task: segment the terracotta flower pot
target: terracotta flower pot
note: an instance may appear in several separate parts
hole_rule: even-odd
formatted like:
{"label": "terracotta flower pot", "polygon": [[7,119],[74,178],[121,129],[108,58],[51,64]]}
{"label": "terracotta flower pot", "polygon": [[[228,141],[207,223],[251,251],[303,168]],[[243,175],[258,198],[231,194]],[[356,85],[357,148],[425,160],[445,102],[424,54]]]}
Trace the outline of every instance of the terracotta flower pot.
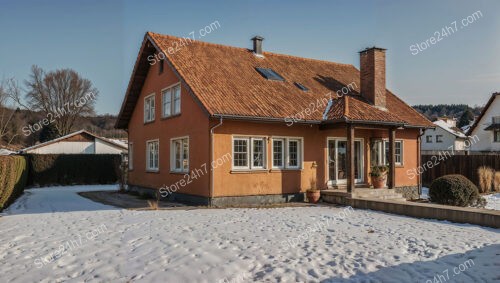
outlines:
{"label": "terracotta flower pot", "polygon": [[320,197],[320,191],[318,190],[314,191],[307,191],[306,194],[308,201],[308,202],[313,203],[317,203],[319,201]]}
{"label": "terracotta flower pot", "polygon": [[387,174],[383,174],[385,175],[374,177],[376,176],[371,176],[371,180],[372,184],[375,189],[382,188],[386,187],[387,178]]}

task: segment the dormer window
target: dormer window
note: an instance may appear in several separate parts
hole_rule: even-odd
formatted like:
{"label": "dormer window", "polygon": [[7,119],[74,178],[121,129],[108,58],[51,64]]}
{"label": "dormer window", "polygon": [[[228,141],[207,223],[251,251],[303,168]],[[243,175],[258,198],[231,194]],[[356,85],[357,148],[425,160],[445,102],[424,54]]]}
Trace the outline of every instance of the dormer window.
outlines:
{"label": "dormer window", "polygon": [[282,81],[284,81],[284,78],[276,72],[270,68],[255,68],[263,77],[269,80]]}

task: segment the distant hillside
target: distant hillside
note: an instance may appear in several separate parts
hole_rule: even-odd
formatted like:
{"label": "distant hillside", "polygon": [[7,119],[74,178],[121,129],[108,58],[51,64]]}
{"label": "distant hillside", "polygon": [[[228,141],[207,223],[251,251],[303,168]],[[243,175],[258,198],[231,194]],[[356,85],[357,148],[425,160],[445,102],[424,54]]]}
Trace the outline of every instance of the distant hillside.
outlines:
{"label": "distant hillside", "polygon": [[480,114],[482,108],[477,106],[473,108],[465,104],[439,104],[437,105],[417,105],[411,106],[415,109],[427,117],[429,120],[434,121],[439,117],[445,116],[460,119],[462,115],[465,111],[469,109],[476,116]]}

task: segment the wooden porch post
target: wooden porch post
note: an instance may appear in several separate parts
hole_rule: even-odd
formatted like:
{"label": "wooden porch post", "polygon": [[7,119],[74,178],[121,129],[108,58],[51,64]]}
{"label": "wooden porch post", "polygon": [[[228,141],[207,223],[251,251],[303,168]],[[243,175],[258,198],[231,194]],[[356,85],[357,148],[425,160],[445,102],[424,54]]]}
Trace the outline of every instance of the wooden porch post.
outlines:
{"label": "wooden porch post", "polygon": [[347,127],[347,153],[346,151],[347,159],[347,173],[347,192],[351,192],[354,190],[355,186],[355,160],[354,156],[355,152],[354,140],[355,138],[354,131],[354,127],[352,124],[348,124]]}
{"label": "wooden porch post", "polygon": [[388,188],[390,189],[394,189],[395,187],[395,144],[396,128],[391,127],[390,129],[389,127],[389,161],[388,159],[389,165],[388,184]]}

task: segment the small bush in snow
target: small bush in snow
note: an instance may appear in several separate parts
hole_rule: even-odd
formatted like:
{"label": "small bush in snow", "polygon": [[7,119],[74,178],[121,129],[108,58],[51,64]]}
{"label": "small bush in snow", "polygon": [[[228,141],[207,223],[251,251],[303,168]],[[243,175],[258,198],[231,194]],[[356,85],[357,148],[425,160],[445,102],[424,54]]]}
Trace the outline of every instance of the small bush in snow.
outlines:
{"label": "small bush in snow", "polygon": [[462,175],[445,175],[433,181],[429,190],[430,201],[441,204],[466,207],[464,206],[484,206],[485,202],[483,198],[480,197],[478,189],[469,179]]}

